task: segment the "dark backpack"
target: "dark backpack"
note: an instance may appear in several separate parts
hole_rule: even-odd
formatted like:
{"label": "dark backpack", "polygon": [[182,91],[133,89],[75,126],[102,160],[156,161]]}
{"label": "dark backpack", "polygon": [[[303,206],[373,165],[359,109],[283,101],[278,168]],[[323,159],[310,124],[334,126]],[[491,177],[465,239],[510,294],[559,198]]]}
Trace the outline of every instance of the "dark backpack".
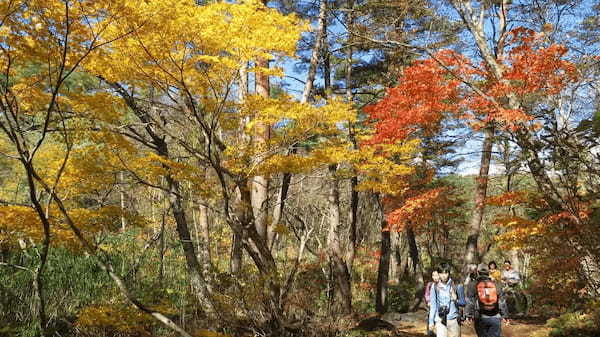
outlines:
{"label": "dark backpack", "polygon": [[499,297],[498,290],[494,281],[490,280],[481,280],[476,285],[477,296],[479,307],[479,311],[484,314],[492,316],[497,314],[499,311]]}

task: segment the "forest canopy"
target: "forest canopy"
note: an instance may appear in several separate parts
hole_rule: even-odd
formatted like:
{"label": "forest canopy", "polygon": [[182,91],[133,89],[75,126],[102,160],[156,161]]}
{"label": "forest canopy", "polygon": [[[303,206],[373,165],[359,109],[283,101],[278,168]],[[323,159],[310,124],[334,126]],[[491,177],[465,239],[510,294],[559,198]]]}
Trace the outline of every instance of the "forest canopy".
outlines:
{"label": "forest canopy", "polygon": [[[542,333],[546,336],[590,336],[600,328],[600,21],[600,7],[595,1],[459,0],[245,0],[235,1],[185,0],[0,0],[0,336],[367,336],[369,322],[388,319],[390,313],[414,313],[425,322],[425,299],[432,271],[449,264],[456,283],[468,282],[473,266],[494,261],[500,267],[505,260],[521,277],[511,315],[519,319],[512,333]],[[390,336],[407,332],[394,324]]]}

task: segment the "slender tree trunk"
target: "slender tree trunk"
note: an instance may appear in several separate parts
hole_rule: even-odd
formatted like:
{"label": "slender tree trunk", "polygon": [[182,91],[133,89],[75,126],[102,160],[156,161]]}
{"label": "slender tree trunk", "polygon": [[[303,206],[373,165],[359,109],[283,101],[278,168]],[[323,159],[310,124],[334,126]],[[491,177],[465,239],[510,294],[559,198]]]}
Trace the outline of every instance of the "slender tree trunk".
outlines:
{"label": "slender tree trunk", "polygon": [[416,283],[415,288],[415,301],[412,310],[416,310],[421,303],[423,298],[425,285],[424,282],[423,268],[414,232],[411,226],[406,227],[406,236],[409,248],[409,251],[412,263],[412,271],[415,278]]}
{"label": "slender tree trunk", "polygon": [[41,221],[43,230],[43,237],[41,247],[38,251],[39,255],[39,265],[35,270],[33,275],[34,281],[34,292],[37,302],[36,308],[38,319],[38,328],[42,337],[48,336],[47,327],[47,321],[46,306],[44,290],[43,276],[47,262],[50,246],[50,224],[47,213],[44,210],[41,204],[36,191],[36,187],[33,176],[33,164],[29,161],[22,161],[26,172],[29,190],[30,201],[31,201]]}
{"label": "slender tree trunk", "polygon": [[340,238],[341,215],[340,208],[340,200],[339,183],[338,179],[335,175],[337,169],[337,165],[331,165],[329,169],[331,176],[328,199],[329,209],[329,227],[327,239],[328,252],[335,282],[334,295],[336,313],[343,314],[348,314],[352,312],[352,297],[349,272],[346,264],[343,258],[344,254],[342,252]]}
{"label": "slender tree trunk", "polygon": [[241,233],[234,233],[232,238],[232,242],[230,254],[230,273],[234,274],[238,274],[241,270],[243,254],[242,235]]}
{"label": "slender tree trunk", "polygon": [[[358,178],[356,174],[350,178],[350,210],[349,214],[350,230],[350,235],[347,256],[346,260],[351,277],[352,275],[353,266],[357,244],[357,230],[358,216],[359,194],[357,190],[358,182]],[[352,69],[353,49],[351,45],[351,34],[348,34],[348,45],[346,48],[346,66],[345,70],[346,76],[345,80],[346,84],[346,98],[349,103],[353,102],[352,79]],[[353,26],[354,16],[353,12],[354,2],[353,0],[348,0],[348,12],[346,15],[346,26],[348,30],[352,30]],[[349,125],[349,138],[352,144],[354,150],[358,150],[358,143],[355,136],[354,127],[351,122]]]}
{"label": "slender tree trunk", "polygon": [[[231,242],[230,257],[230,274],[237,274],[240,272],[243,262],[242,232],[240,231],[233,230]],[[248,94],[248,63],[244,63],[240,69],[239,93],[239,101],[244,102]],[[251,120],[247,119],[243,124],[246,125]],[[240,134],[244,135],[243,129],[240,129]],[[236,203],[239,203],[239,194],[237,197]],[[246,142],[251,142],[251,139],[245,139]]]}
{"label": "slender tree trunk", "polygon": [[382,314],[386,312],[388,307],[386,299],[387,295],[390,265],[391,249],[391,235],[390,230],[385,230],[388,225],[384,215],[381,221],[381,240],[380,255],[378,269],[378,274],[376,288],[375,308],[378,313]]}
{"label": "slender tree trunk", "polygon": [[[337,170],[337,163],[329,166],[330,179],[328,199],[329,217],[329,227],[327,239],[327,248],[334,281],[334,310],[336,314],[348,314],[352,312],[351,278],[349,272],[341,246],[340,235],[341,218],[340,195],[339,181],[335,175]],[[331,72],[328,48],[325,44],[322,49],[324,61],[323,67],[324,87],[327,95],[331,85]],[[326,30],[322,32],[326,41]]]}
{"label": "slender tree trunk", "polygon": [[[315,44],[311,56],[307,77],[300,102],[304,104],[308,102],[311,96],[312,91],[319,61],[319,56],[321,53],[323,47],[326,27],[327,7],[327,1],[321,1],[319,15]],[[280,224],[292,177],[291,173],[284,173],[282,177],[282,181],[280,189],[278,193],[277,203],[273,211],[273,219],[271,228],[273,228],[277,225]],[[273,230],[268,231],[268,240],[271,250],[275,240],[276,234]],[[296,154],[296,148],[290,149],[290,154]]]}
{"label": "slender tree trunk", "polygon": [[[505,137],[503,144],[502,152],[504,165],[505,169],[506,178],[505,191],[507,193],[512,191],[512,182],[515,171],[513,170],[513,166],[510,155],[511,150],[509,140]],[[519,256],[519,250],[512,248],[509,253],[509,254],[513,263],[513,268],[522,273],[521,266]],[[514,216],[516,216],[516,210],[514,206],[509,206],[508,211]]]}
{"label": "slender tree trunk", "polygon": [[[269,236],[273,238],[273,235],[268,235],[268,232],[273,230],[272,226],[267,226],[268,210],[268,197],[269,181],[267,177],[261,176],[255,176],[252,181],[252,204],[254,215],[255,226],[258,233],[269,246]],[[270,125],[266,125],[262,123],[258,123],[255,129],[254,138],[254,145],[263,151],[266,151],[266,146],[270,136]],[[256,94],[265,98],[270,98],[270,89],[269,76],[261,73],[256,73],[256,77],[255,81],[256,87]],[[269,68],[269,60],[259,60],[256,65],[261,68]],[[263,161],[263,154],[254,159],[258,162]]]}
{"label": "slender tree trunk", "polygon": [[179,183],[167,174],[166,180],[169,191],[169,199],[172,212],[175,219],[177,232],[179,237],[179,241],[182,246],[185,257],[191,285],[199,302],[207,315],[212,316],[217,312],[212,301],[212,293],[211,286],[207,279],[210,275],[204,272],[198,260],[193,242],[191,239],[191,235],[183,206],[183,201],[181,198],[181,193]]}
{"label": "slender tree trunk", "polygon": [[200,202],[199,209],[199,246],[201,261],[204,269],[208,268],[212,265],[211,254],[211,249],[210,232],[208,211],[208,207],[204,204]]}
{"label": "slender tree trunk", "polygon": [[164,284],[164,267],[165,245],[165,234],[166,214],[167,210],[164,210],[162,215],[162,219],[160,233],[160,242],[159,247],[160,253],[159,251],[160,256],[159,275],[159,285],[162,287]]}
{"label": "slender tree trunk", "polygon": [[306,103],[309,99],[312,91],[316,74],[318,64],[319,56],[322,52],[324,44],[326,43],[325,38],[326,37],[327,1],[325,0],[321,0],[320,4],[317,33],[315,41],[315,45],[311,54],[311,58],[306,81],[301,100],[302,103]]}
{"label": "slender tree trunk", "polygon": [[[277,203],[274,208],[273,213],[273,217],[272,222],[270,227],[274,230],[275,226],[280,225],[284,210],[292,178],[292,173],[284,173],[282,177],[282,182],[278,194],[277,199]],[[273,230],[267,232],[268,238],[269,247],[272,251],[276,239],[278,234]],[[290,150],[290,154],[296,154],[296,148]]]}
{"label": "slender tree trunk", "polygon": [[482,147],[482,153],[480,171],[476,181],[476,188],[474,200],[474,207],[470,223],[469,222],[468,233],[466,252],[465,263],[479,263],[478,241],[481,231],[481,227],[485,209],[485,200],[487,196],[488,178],[492,155],[494,132],[493,126],[487,126],[484,131],[484,139]]}
{"label": "slender tree trunk", "polygon": [[252,194],[249,188],[251,188],[251,183],[245,180],[237,181],[237,186],[239,190],[240,201],[235,209],[235,217],[228,216],[228,220],[233,230],[241,233],[243,247],[252,259],[260,273],[265,279],[268,292],[268,305],[271,316],[271,322],[276,330],[281,330],[283,326],[282,316],[283,310],[281,299],[281,287],[278,277],[277,266],[267,242],[258,232],[254,225],[253,210],[251,205]]}
{"label": "slender tree trunk", "polygon": [[398,283],[399,281],[401,265],[401,249],[400,245],[401,235],[396,231],[391,231],[390,235],[391,243],[390,269],[389,276],[391,282]]}
{"label": "slender tree trunk", "polygon": [[[35,307],[38,320],[38,328],[40,332],[40,336],[43,337],[49,336],[47,332],[47,323],[48,321],[46,313],[46,304],[44,290],[43,275],[47,261],[47,253],[45,254],[41,253],[40,256],[40,261],[38,267],[34,270],[33,279],[34,277],[33,287],[34,292],[37,303]],[[42,251],[46,248],[42,247]]]}
{"label": "slender tree trunk", "polygon": [[[123,171],[119,172],[119,177],[118,181],[120,185],[119,188],[120,202],[121,212],[124,212],[126,208],[125,201],[125,193],[124,180],[124,176]],[[121,217],[121,230],[125,232],[126,226],[126,220],[124,214],[122,214]]]}

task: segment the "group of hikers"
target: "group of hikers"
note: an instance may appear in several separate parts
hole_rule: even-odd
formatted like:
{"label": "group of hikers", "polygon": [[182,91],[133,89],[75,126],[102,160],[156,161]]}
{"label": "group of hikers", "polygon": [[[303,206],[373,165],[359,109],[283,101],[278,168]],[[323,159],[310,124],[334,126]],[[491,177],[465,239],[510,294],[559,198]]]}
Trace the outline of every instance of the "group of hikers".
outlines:
{"label": "group of hikers", "polygon": [[507,260],[504,263],[504,271],[499,271],[496,262],[492,261],[487,265],[483,264],[477,265],[473,264],[467,265],[464,281],[454,280],[451,276],[451,265],[447,263],[441,263],[432,274],[432,281],[427,284],[425,290],[425,300],[429,309],[427,331],[428,336],[445,337],[461,337],[461,323],[469,324],[473,323],[478,337],[501,337],[502,323],[509,324],[509,314],[504,289],[514,287],[520,283],[520,273],[512,268],[511,261]]}

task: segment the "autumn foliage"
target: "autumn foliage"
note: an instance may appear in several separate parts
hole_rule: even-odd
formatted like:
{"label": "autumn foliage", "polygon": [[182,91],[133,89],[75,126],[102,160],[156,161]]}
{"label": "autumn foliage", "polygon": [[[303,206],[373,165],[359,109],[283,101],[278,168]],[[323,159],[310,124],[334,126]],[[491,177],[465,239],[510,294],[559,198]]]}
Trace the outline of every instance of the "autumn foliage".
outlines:
{"label": "autumn foliage", "polygon": [[[351,311],[372,311],[373,296],[389,285],[421,279],[436,259],[462,255],[462,250],[448,251],[464,242],[466,187],[446,181],[431,156],[446,160],[445,149],[428,148],[435,137],[453,132],[448,123],[476,132],[485,127],[505,136],[537,137],[553,116],[551,101],[582,76],[564,45],[551,43],[548,35],[519,27],[503,36],[500,77],[481,60],[450,49],[424,50],[427,56],[412,61],[392,60],[398,83],[390,89],[361,76],[382,66],[362,64],[364,53],[375,42],[350,29],[372,5],[381,6],[383,1],[322,2],[323,46],[316,49],[309,67],[317,72],[307,82],[315,85],[301,101],[287,85],[290,60],[299,60],[299,47],[312,47],[310,12],[289,15],[294,1],[96,0],[0,0],[0,281],[11,285],[0,288],[0,334],[51,336],[65,324],[73,335],[138,336],[169,335],[218,337],[231,331],[240,335],[291,335],[304,329],[316,334],[341,334],[324,321],[338,316],[345,325]],[[530,269],[545,277],[530,288],[536,291],[554,290],[547,302],[558,303],[568,295],[600,293],[599,278],[590,277],[599,266],[597,196],[587,190],[580,173],[595,169],[574,163],[547,180],[563,184],[549,196],[525,188],[490,197],[477,205],[494,210],[492,245],[533,255]],[[326,36],[337,14],[348,20],[347,38]],[[13,330],[12,320],[32,327],[31,331]],[[259,78],[272,80],[259,96]],[[385,88],[385,96],[361,109],[359,104],[372,101]],[[529,151],[549,158],[547,147]],[[383,266],[384,257],[398,259],[394,266]],[[422,290],[408,285],[411,298]],[[405,51],[383,52],[392,59]],[[520,165],[532,158],[522,154]],[[584,139],[593,144],[597,134]],[[265,191],[260,201],[257,185]],[[71,301],[77,291],[82,300]]]}
{"label": "autumn foliage", "polygon": [[[478,64],[464,56],[449,50],[440,51],[430,58],[419,60],[402,71],[398,86],[389,89],[382,100],[365,108],[376,132],[366,143],[370,145],[394,143],[417,137],[421,134],[433,134],[438,131],[443,120],[453,118],[466,120],[475,130],[491,122],[512,130],[522,128],[539,127],[539,124],[529,125],[535,118],[536,111],[527,110],[523,107],[512,108],[508,103],[509,97],[515,97],[521,102],[535,96],[554,95],[561,91],[569,83],[575,80],[577,74],[574,64],[564,59],[567,49],[563,46],[555,45],[545,46],[542,35],[523,27],[512,30],[506,42],[508,51],[506,58],[498,60],[504,68],[502,78],[496,78],[484,64]],[[420,218],[429,211],[435,211],[440,191],[434,189],[404,198],[402,207],[389,211],[388,220],[393,224],[400,224],[412,217],[412,211],[419,209]]]}

